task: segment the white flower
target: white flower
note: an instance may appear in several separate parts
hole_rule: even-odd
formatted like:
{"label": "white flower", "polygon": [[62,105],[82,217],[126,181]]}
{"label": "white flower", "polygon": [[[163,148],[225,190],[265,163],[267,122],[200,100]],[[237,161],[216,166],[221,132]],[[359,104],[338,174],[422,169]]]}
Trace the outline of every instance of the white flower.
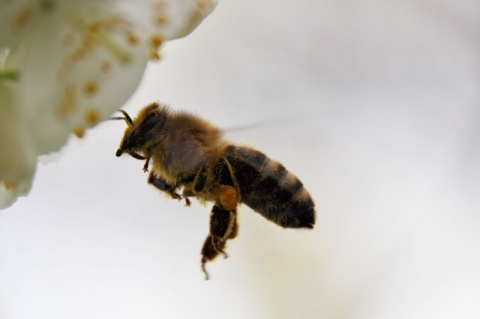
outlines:
{"label": "white flower", "polygon": [[81,138],[86,129],[107,118],[133,94],[143,74],[148,61],[159,59],[159,49],[163,41],[188,35],[214,8],[217,0],[144,0],[140,1],[88,0],[0,0],[0,208],[8,207],[19,195],[24,195],[29,191],[37,160],[36,156],[57,150],[64,144],[72,131]]}

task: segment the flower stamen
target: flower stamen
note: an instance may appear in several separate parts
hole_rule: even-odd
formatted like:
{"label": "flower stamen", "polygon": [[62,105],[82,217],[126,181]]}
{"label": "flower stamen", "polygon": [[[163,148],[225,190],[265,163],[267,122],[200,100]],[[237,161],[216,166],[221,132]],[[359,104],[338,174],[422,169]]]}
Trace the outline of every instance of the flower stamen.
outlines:
{"label": "flower stamen", "polygon": [[104,48],[115,58],[122,64],[127,64],[131,62],[132,58],[130,53],[123,49],[123,48],[110,38],[109,38],[105,32],[99,31],[94,32],[89,32],[89,36],[95,43],[100,45]]}
{"label": "flower stamen", "polygon": [[64,89],[63,96],[62,98],[56,106],[55,109],[55,114],[58,119],[63,119],[67,116],[74,110],[76,101],[76,97],[74,89],[75,88],[71,85],[67,85]]}

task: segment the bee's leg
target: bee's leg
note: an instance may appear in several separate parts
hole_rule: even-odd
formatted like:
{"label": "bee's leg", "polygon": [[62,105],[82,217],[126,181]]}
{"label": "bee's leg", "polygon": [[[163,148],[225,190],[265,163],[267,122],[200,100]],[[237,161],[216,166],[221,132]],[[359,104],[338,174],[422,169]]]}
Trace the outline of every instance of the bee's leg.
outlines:
{"label": "bee's leg", "polygon": [[[148,171],[149,162],[150,160],[150,156],[146,156],[146,157],[140,155],[132,151],[127,153],[132,156],[134,158],[140,160],[145,160],[145,165],[144,163],[143,171],[146,172]],[[121,150],[117,151],[117,156],[120,156],[121,154]]]}
{"label": "bee's leg", "polygon": [[193,180],[189,183],[185,185],[184,186],[183,192],[183,196],[186,202],[186,206],[190,206],[191,203],[188,197],[195,197],[197,194],[202,192],[205,186],[207,179],[208,170],[202,165],[198,168],[198,169]]}
{"label": "bee's leg", "polygon": [[226,258],[228,257],[224,250],[227,240],[235,237],[237,232],[236,219],[236,210],[229,211],[221,208],[219,203],[216,203],[212,209],[210,220],[210,233],[205,242],[202,249],[202,258],[201,262],[203,271],[206,276],[207,281],[208,279],[208,274],[205,267],[206,262],[214,260],[219,254],[223,254]]}
{"label": "bee's leg", "polygon": [[150,157],[147,157],[145,160],[145,162],[143,168],[143,172],[148,172],[148,168],[150,160]]}
{"label": "bee's leg", "polygon": [[217,257],[220,252],[219,252],[218,248],[223,249],[225,245],[225,242],[221,242],[214,244],[214,236],[210,235],[208,235],[204,243],[201,254],[202,254],[201,265],[202,271],[204,272],[205,276],[205,280],[209,280],[209,275],[206,269],[206,263],[210,261],[212,261]]}
{"label": "bee's leg", "polygon": [[183,194],[184,194],[184,196],[194,197],[195,196],[203,191],[206,184],[208,172],[206,168],[202,165],[198,168],[198,169],[193,179],[189,184],[185,186]]}
{"label": "bee's leg", "polygon": [[192,186],[193,182],[190,183],[186,184],[185,183],[183,190],[182,195],[185,201],[186,206],[190,206],[191,204],[191,202],[188,197],[194,197],[196,196],[193,192]]}
{"label": "bee's leg", "polygon": [[227,256],[223,250],[226,240],[229,239],[235,228],[236,220],[236,210],[229,211],[222,208],[216,203],[213,207],[210,218],[210,233],[213,237],[212,244],[220,254],[221,252],[226,258]]}
{"label": "bee's leg", "polygon": [[221,205],[224,209],[230,211],[234,210],[237,206],[239,201],[239,195],[236,188],[234,183],[235,179],[232,168],[230,164],[226,158],[222,158],[223,164],[220,174],[220,184],[217,190],[217,198]]}
{"label": "bee's leg", "polygon": [[153,186],[162,191],[169,193],[172,198],[180,200],[182,197],[181,195],[175,192],[176,188],[175,186],[170,185],[166,183],[164,179],[158,177],[152,172],[151,172],[148,179],[148,183],[153,185]]}
{"label": "bee's leg", "polygon": [[236,210],[235,212],[235,220],[232,231],[230,233],[228,237],[228,239],[233,239],[237,237],[238,233],[238,223],[236,214]]}
{"label": "bee's leg", "polygon": [[143,172],[148,172],[148,168],[152,154],[152,151],[156,144],[154,144],[144,150],[143,154],[145,158],[145,162],[143,168]]}

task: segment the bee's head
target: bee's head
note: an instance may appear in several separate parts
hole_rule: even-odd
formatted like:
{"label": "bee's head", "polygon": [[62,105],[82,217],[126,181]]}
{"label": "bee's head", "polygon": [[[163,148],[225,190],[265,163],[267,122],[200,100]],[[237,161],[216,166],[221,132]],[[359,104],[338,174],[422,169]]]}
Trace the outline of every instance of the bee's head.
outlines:
{"label": "bee's head", "polygon": [[147,146],[152,144],[157,140],[161,133],[160,132],[166,119],[167,111],[166,107],[161,106],[155,102],[142,109],[134,120],[132,120],[128,113],[123,110],[119,110],[125,117],[115,117],[112,119],[122,119],[126,121],[127,126],[119,148],[116,153],[117,158],[124,153],[128,153],[133,157],[139,159],[145,159],[143,156],[138,154],[138,152],[143,152]]}

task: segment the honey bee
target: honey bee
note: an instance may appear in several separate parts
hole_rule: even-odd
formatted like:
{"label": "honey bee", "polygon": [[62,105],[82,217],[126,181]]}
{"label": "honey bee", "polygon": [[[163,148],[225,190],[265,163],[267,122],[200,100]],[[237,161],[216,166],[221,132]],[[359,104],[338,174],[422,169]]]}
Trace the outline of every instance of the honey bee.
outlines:
{"label": "honey bee", "polygon": [[236,237],[238,232],[237,206],[242,202],[269,220],[284,228],[313,228],[315,223],[315,205],[309,193],[298,178],[278,162],[268,157],[263,153],[251,147],[232,144],[223,138],[221,130],[208,122],[192,114],[180,111],[174,111],[164,105],[155,102],[140,110],[136,118],[132,120],[128,114],[122,110],[124,117],[117,117],[113,119],[123,119],[127,124],[120,146],[116,152],[117,158],[125,153],[139,160],[144,160],[143,172],[149,171],[148,183],[175,199],[184,199],[188,207],[192,196],[203,202],[214,202],[210,217],[210,229],[201,251],[201,267],[207,281],[209,276],[205,265],[221,254],[227,257],[225,250],[227,241]]}

